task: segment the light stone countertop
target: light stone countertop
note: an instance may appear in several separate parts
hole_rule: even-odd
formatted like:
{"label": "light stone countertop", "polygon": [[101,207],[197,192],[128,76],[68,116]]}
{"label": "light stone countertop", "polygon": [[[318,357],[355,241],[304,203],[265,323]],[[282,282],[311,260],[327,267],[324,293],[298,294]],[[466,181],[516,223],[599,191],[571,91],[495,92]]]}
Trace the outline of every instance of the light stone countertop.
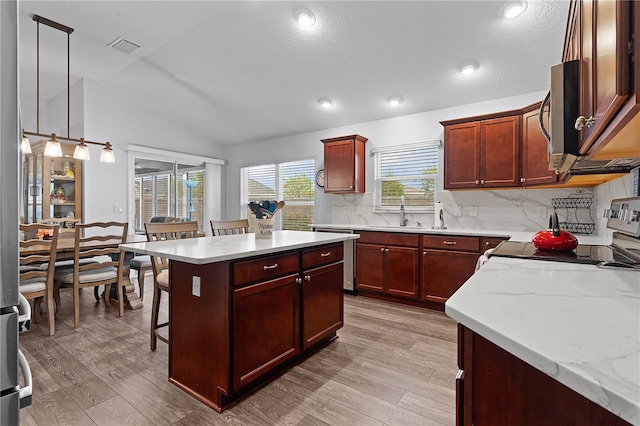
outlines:
{"label": "light stone countertop", "polygon": [[357,234],[321,233],[302,231],[274,231],[272,238],[262,239],[255,238],[253,233],[237,235],[193,238],[164,241],[121,244],[120,248],[126,251],[163,257],[173,260],[196,264],[204,264],[250,257],[319,245],[342,242],[346,240],[359,238]]}
{"label": "light stone countertop", "polygon": [[[375,225],[332,224],[313,224],[309,226],[315,229],[340,231],[349,230],[356,232],[361,231],[393,232],[438,235],[482,236],[491,237],[503,237],[510,238],[511,241],[523,241],[530,242],[535,232],[533,231],[516,231],[479,229],[452,228],[442,229],[436,229],[428,227],[423,227],[409,226],[403,227],[397,226]],[[611,241],[605,238],[596,236],[575,234],[580,244],[610,245]]]}
{"label": "light stone countertop", "polygon": [[445,313],[468,328],[632,424],[640,425],[640,272],[636,271],[599,268],[593,265],[493,257],[478,271],[446,302]]}

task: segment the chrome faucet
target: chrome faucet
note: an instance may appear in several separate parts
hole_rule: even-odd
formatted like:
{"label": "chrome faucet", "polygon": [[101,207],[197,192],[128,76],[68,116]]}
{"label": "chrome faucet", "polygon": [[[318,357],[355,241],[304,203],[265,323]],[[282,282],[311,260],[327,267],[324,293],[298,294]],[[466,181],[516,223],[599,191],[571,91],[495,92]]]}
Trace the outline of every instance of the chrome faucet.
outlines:
{"label": "chrome faucet", "polygon": [[404,196],[403,194],[401,197],[400,216],[400,225],[401,227],[405,227],[407,225],[408,221],[408,220],[405,216]]}

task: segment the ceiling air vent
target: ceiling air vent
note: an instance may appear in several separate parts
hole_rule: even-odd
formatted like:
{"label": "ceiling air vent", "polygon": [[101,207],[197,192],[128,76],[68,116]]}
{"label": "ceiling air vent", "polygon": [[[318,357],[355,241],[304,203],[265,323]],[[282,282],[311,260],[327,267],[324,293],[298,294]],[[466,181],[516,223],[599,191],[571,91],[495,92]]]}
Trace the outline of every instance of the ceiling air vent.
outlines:
{"label": "ceiling air vent", "polygon": [[108,45],[108,46],[113,48],[126,54],[130,54],[141,47],[141,46],[137,44],[123,38],[119,37]]}

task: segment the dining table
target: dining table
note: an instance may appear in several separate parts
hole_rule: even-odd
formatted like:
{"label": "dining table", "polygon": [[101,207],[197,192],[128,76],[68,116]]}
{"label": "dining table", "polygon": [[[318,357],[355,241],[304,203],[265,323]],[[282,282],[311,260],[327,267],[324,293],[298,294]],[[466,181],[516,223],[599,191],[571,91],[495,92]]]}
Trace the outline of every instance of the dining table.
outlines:
{"label": "dining table", "polygon": [[[131,281],[129,277],[129,262],[133,257],[133,253],[121,251],[125,256],[124,262],[125,266],[123,273],[124,301],[126,307],[133,310],[140,309],[143,305],[139,295],[135,291],[135,286]],[[73,260],[75,255],[75,241],[74,234],[70,232],[70,236],[64,235],[59,236],[56,249],[56,261],[66,261]],[[147,242],[146,236],[137,234],[128,234],[126,238],[127,243]],[[49,250],[44,250],[36,246],[28,248],[20,249],[21,252],[27,251],[34,254],[44,254]],[[118,246],[120,243],[110,243],[106,244],[97,242],[91,245],[97,248]],[[98,300],[97,293],[97,286],[94,291]]]}

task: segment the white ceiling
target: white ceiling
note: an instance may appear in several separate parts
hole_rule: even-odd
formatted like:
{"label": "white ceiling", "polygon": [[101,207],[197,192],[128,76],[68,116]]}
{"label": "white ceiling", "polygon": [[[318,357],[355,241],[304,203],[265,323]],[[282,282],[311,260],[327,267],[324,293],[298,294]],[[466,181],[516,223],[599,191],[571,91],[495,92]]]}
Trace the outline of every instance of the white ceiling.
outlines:
{"label": "white ceiling", "polygon": [[[525,14],[513,20],[501,19],[499,12],[504,1],[326,1],[312,2],[238,1],[19,1],[20,23],[20,99],[25,111],[36,111],[36,24],[31,17],[36,14],[76,29],[70,37],[71,84],[82,77],[101,83],[223,146],[278,137],[533,92],[547,90],[550,65],[560,62],[569,1],[530,0]],[[40,102],[67,91],[67,35],[40,24]],[[301,29],[294,21],[294,13],[302,7],[314,12],[317,22],[311,29]],[[120,36],[143,47],[129,55],[106,46]],[[477,61],[481,70],[470,76],[461,76],[456,69],[467,60]],[[317,99],[328,96],[334,103],[332,109],[321,109]],[[399,107],[391,108],[385,101],[395,95],[405,99]]]}

